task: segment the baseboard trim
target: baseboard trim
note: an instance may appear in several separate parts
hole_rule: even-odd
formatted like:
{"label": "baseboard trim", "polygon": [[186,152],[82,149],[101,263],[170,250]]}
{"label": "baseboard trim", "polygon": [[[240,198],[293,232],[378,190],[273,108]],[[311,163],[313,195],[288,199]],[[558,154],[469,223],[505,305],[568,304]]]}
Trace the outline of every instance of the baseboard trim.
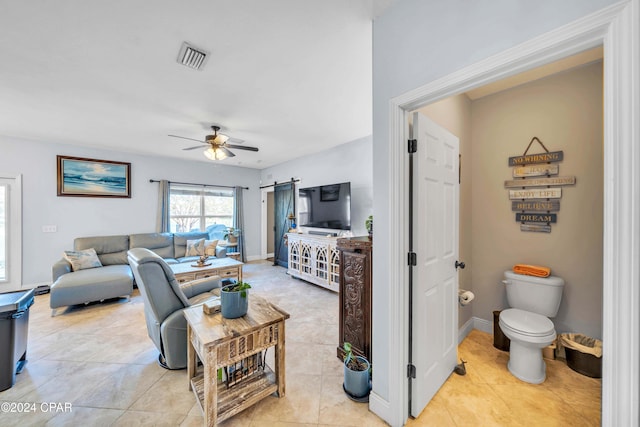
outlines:
{"label": "baseboard trim", "polygon": [[392,421],[391,411],[391,407],[390,402],[384,399],[378,395],[372,390],[369,396],[369,410],[393,427],[394,423]]}
{"label": "baseboard trim", "polygon": [[493,334],[493,322],[476,317],[472,317],[473,323],[473,329],[477,329],[487,333]]}
{"label": "baseboard trim", "polygon": [[459,328],[458,339],[458,344],[460,344],[474,328],[474,319],[473,317],[469,319],[468,319],[463,326]]}
{"label": "baseboard trim", "polygon": [[488,333],[493,334],[493,322],[489,321],[476,317],[472,317],[461,327],[459,328],[458,337],[458,344],[460,344],[469,334],[472,330],[477,329],[484,332]]}

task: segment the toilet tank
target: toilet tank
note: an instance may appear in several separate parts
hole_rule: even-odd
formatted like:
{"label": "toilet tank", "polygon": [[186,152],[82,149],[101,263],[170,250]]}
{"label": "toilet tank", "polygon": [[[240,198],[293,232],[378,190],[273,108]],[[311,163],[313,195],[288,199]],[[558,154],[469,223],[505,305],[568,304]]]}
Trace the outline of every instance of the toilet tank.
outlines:
{"label": "toilet tank", "polygon": [[555,317],[559,308],[562,297],[562,292],[564,285],[564,279],[554,276],[543,278],[518,274],[511,271],[505,271],[503,283],[506,285],[506,291],[508,303],[511,308],[516,308],[550,317]]}

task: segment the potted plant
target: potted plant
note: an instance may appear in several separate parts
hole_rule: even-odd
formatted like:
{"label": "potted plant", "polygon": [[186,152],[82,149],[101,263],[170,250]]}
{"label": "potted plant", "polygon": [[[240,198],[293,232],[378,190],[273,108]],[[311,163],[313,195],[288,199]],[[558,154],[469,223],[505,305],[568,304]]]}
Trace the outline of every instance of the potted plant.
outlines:
{"label": "potted plant", "polygon": [[371,366],[369,362],[365,357],[357,356],[352,353],[352,347],[350,343],[345,342],[343,348],[345,352],[344,361],[344,389],[348,396],[354,399],[362,398],[368,396],[370,389],[370,370]]}
{"label": "potted plant", "polygon": [[246,315],[248,308],[248,289],[252,288],[247,282],[238,281],[222,287],[220,292],[221,298],[221,313],[224,318],[233,319]]}
{"label": "potted plant", "polygon": [[365,222],[365,226],[369,236],[371,237],[373,232],[373,215],[369,215]]}
{"label": "potted plant", "polygon": [[232,243],[237,243],[237,239],[240,234],[240,229],[237,229],[233,227],[228,227],[223,237],[227,242]]}

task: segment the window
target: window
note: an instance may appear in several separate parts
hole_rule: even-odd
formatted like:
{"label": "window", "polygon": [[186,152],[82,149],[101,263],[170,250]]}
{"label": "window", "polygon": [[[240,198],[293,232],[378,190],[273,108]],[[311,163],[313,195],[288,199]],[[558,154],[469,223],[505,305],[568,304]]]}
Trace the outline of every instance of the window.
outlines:
{"label": "window", "polygon": [[170,232],[205,231],[208,226],[215,224],[233,225],[234,203],[234,190],[230,189],[179,184],[170,184]]}

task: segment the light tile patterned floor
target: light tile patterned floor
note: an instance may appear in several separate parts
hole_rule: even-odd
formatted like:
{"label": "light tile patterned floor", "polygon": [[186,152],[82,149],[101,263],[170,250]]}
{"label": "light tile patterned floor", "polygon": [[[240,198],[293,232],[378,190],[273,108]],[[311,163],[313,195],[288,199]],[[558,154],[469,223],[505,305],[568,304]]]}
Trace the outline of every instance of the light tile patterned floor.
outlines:
{"label": "light tile patterned floor", "polygon": [[[157,351],[147,336],[142,299],[137,291],[129,302],[122,300],[74,308],[51,319],[48,295],[38,296],[30,312],[28,363],[12,388],[0,393],[0,402],[35,403],[36,413],[0,413],[0,426],[133,426],[202,426],[203,419],[192,393],[187,390],[186,371],[168,371],[156,365]],[[253,286],[252,292],[265,296],[291,314],[286,331],[286,362],[287,396],[281,399],[270,397],[222,424],[228,426],[382,426],[387,425],[368,410],[367,405],[350,401],[342,392],[342,363],[336,358],[338,298],[337,294],[289,277],[282,268],[262,261],[245,265],[244,276]],[[519,382],[506,371],[506,354],[493,348],[491,335],[475,331],[459,346],[460,356],[469,361],[467,377],[452,376],[418,419],[409,421],[407,425],[461,426],[510,425],[599,425],[600,382],[574,373],[561,361],[549,363],[549,378],[542,386],[532,386]],[[73,412],[42,411],[41,402],[70,403]]]}

